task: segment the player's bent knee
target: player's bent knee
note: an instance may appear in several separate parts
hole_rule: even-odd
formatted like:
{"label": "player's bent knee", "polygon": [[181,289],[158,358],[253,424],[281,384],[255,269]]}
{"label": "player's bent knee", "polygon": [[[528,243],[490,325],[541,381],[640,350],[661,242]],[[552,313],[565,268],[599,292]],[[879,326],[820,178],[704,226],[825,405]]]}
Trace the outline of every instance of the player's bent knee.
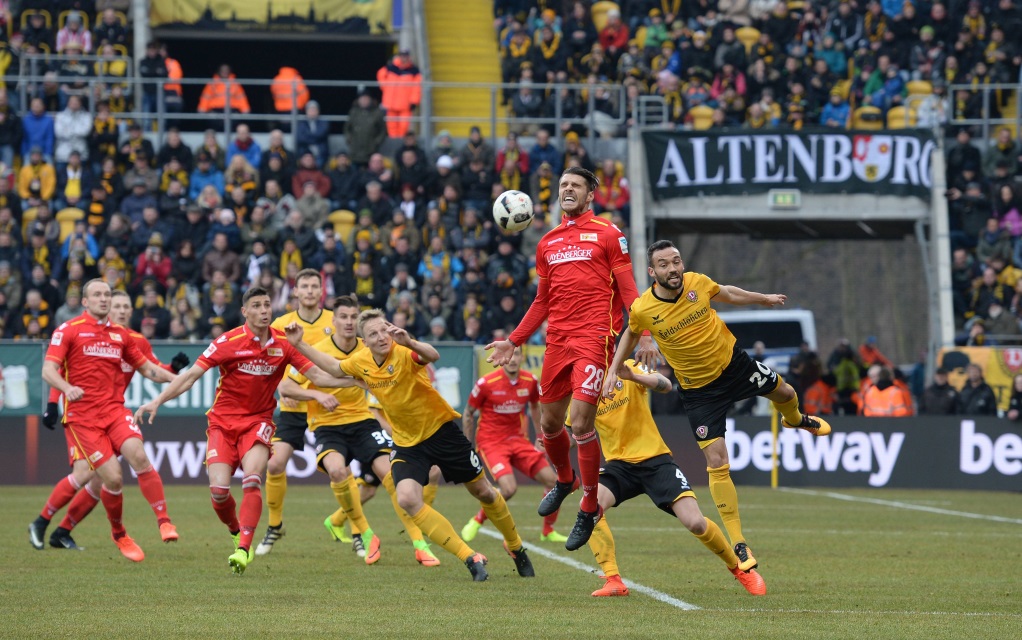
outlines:
{"label": "player's bent knee", "polygon": [[349,477],[345,467],[341,466],[342,467],[334,467],[327,470],[328,475],[331,483],[338,484],[344,482]]}

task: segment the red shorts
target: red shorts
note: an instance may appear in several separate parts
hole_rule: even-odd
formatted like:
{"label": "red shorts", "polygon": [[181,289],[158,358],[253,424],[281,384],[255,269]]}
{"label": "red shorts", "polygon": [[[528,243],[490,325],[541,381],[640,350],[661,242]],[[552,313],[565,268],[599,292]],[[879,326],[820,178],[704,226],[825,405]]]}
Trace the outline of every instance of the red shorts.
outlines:
{"label": "red shorts", "polygon": [[120,455],[124,442],[130,438],[142,439],[141,431],[135,423],[132,412],[122,406],[119,411],[112,412],[106,424],[94,424],[85,425],[69,421],[65,426],[65,433],[68,444],[69,464],[73,466],[74,462],[79,459],[85,459],[92,469],[99,467],[109,459]]}
{"label": "red shorts", "polygon": [[236,471],[243,457],[255,446],[261,444],[270,449],[272,438],[276,428],[271,420],[258,419],[238,426],[229,427],[210,421],[207,434],[206,464],[221,463],[230,465]]}
{"label": "red shorts", "polygon": [[557,344],[548,344],[544,358],[540,386],[541,403],[557,402],[570,394],[572,398],[596,405],[599,401],[606,370],[612,362],[614,353],[614,343],[611,337],[579,338],[567,343]]}
{"label": "red shorts", "polygon": [[534,478],[541,470],[549,465],[545,453],[538,451],[533,444],[523,437],[515,437],[492,443],[477,443],[477,448],[484,462],[495,480],[512,473],[516,469],[530,478]]}

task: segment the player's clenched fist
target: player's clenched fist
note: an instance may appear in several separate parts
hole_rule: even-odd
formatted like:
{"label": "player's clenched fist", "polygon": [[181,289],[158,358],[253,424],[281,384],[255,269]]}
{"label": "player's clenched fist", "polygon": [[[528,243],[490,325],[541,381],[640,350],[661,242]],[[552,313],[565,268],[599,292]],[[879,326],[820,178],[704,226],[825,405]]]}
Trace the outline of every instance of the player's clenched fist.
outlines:
{"label": "player's clenched fist", "polygon": [[302,342],[304,331],[302,327],[296,322],[293,322],[284,327],[285,334],[288,340],[292,345],[297,345]]}
{"label": "player's clenched fist", "polygon": [[73,386],[65,392],[65,396],[69,402],[73,402],[81,399],[84,395],[84,390],[77,386]]}

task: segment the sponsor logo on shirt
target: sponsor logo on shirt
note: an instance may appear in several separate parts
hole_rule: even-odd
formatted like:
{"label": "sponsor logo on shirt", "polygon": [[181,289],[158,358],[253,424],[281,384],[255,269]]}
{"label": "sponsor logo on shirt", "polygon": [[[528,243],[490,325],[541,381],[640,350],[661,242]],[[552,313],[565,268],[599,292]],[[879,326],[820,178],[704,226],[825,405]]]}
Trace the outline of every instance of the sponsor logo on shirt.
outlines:
{"label": "sponsor logo on shirt", "polygon": [[62,342],[63,333],[58,331],[53,334],[51,338],[51,344],[55,346],[60,346]]}
{"label": "sponsor logo on shirt", "polygon": [[516,400],[509,400],[493,406],[494,412],[500,414],[517,414],[522,412],[524,405]]}
{"label": "sponsor logo on shirt", "polygon": [[122,349],[118,346],[108,344],[104,343],[85,345],[83,349],[84,355],[96,357],[121,359],[122,355]]}
{"label": "sponsor logo on shirt", "polygon": [[274,374],[277,370],[279,366],[269,364],[262,360],[258,360],[253,362],[245,362],[238,365],[237,369],[238,371],[252,375],[263,376],[269,376]]}
{"label": "sponsor logo on shirt", "polygon": [[581,233],[580,236],[580,242],[598,242],[598,235],[595,233]]}
{"label": "sponsor logo on shirt", "polygon": [[122,372],[127,373],[131,373],[136,370],[128,363],[122,360],[121,365]]}
{"label": "sponsor logo on shirt", "polygon": [[283,357],[283,350],[279,348],[268,348],[267,351],[268,356],[273,357]]}
{"label": "sponsor logo on shirt", "polygon": [[238,357],[241,357],[250,356],[256,353],[254,350],[241,350],[235,352],[234,355]]}
{"label": "sponsor logo on shirt", "polygon": [[665,320],[659,316],[661,315],[655,315],[657,316],[652,316],[652,325],[656,325],[661,323]]}
{"label": "sponsor logo on shirt", "polygon": [[92,332],[83,332],[78,334],[79,337],[94,337],[96,334]]}
{"label": "sponsor logo on shirt", "polygon": [[569,246],[564,249],[547,255],[547,260],[549,265],[578,261],[588,261],[592,259],[593,249],[582,249],[577,247]]}
{"label": "sponsor logo on shirt", "polygon": [[559,237],[548,241],[547,246],[557,243],[562,242],[566,239],[563,237]]}

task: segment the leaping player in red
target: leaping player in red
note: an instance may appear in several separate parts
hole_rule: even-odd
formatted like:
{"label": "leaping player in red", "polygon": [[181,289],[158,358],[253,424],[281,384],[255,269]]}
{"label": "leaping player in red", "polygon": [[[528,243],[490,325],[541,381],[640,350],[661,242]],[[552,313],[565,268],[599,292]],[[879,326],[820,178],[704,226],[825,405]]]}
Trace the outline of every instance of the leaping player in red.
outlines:
{"label": "leaping player in red", "polygon": [[[510,361],[516,347],[525,343],[546,318],[548,322],[547,345],[540,383],[541,423],[545,448],[557,476],[557,482],[541,501],[538,511],[544,517],[556,512],[565,498],[582,484],[583,494],[577,518],[564,547],[573,551],[585,545],[602,513],[597,501],[601,450],[593,424],[606,370],[613,360],[615,337],[623,328],[623,311],[638,297],[626,238],[614,224],[595,216],[590,208],[599,180],[590,172],[580,167],[566,168],[559,182],[559,203],[564,217],[562,223],[544,236],[537,247],[536,266],[539,282],[537,295],[520,324],[508,338],[485,346],[493,351],[487,361],[501,367]],[[570,441],[565,425],[569,403],[571,429],[578,447],[579,478],[574,475],[569,458]],[[648,336],[641,338],[638,360],[652,365],[659,355]]]}
{"label": "leaping player in red", "polygon": [[61,325],[52,335],[42,372],[43,379],[65,396],[65,426],[74,444],[70,454],[73,465],[73,472],[56,486],[43,513],[29,528],[32,545],[40,548],[48,519],[74,496],[75,492],[89,480],[90,469],[102,479],[101,499],[111,525],[113,539],[124,556],[138,563],[144,559],[144,552],[127,534],[123,524],[122,470],[116,456],[122,453],[139,475],[140,489],[157,516],[163,541],[177,541],[178,535],[166,512],[162,482],[149,463],[142,447],[139,429],[130,412],[124,408],[123,391],[115,381],[123,378],[122,362],[157,382],[169,382],[174,376],[148,360],[125,328],[112,323],[108,317],[111,306],[112,292],[108,284],[98,278],[85,283],[82,302],[86,310],[81,316]]}
{"label": "leaping player in red", "polygon": [[[262,512],[262,479],[266,471],[275,426],[271,418],[276,404],[274,395],[285,367],[292,366],[319,387],[345,387],[357,384],[352,378],[335,378],[315,366],[288,342],[284,333],[270,327],[272,316],[270,293],[261,287],[254,287],[244,292],[241,311],[246,323],[227,332],[210,344],[193,366],[183,373],[154,399],[138,408],[135,417],[140,424],[148,413],[150,425],[162,404],[187,392],[210,368],[219,367],[220,373],[217,395],[207,414],[208,420],[206,461],[213,507],[219,518],[228,528],[237,548],[228,560],[234,573],[242,574],[254,557],[252,539]],[[243,473],[243,497],[239,514],[230,491],[230,479],[240,465]],[[331,396],[320,402],[328,411],[337,407],[337,400]]]}

